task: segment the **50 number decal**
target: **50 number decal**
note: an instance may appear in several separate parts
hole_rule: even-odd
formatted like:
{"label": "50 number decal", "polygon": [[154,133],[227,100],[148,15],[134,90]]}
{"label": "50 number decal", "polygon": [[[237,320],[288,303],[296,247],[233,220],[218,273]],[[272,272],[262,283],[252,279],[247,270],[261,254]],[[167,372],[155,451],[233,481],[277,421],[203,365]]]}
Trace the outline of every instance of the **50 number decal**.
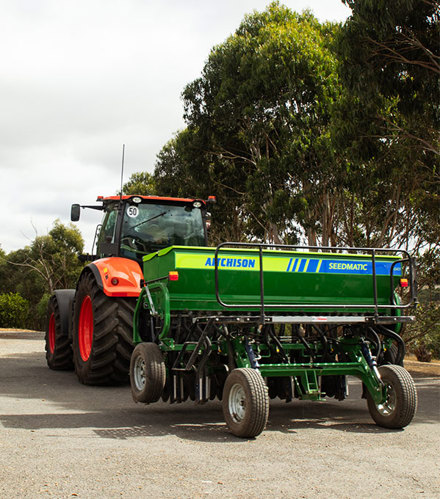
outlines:
{"label": "50 number decal", "polygon": [[128,206],[127,209],[127,215],[131,218],[135,218],[138,216],[139,212],[139,211],[138,207],[134,206]]}

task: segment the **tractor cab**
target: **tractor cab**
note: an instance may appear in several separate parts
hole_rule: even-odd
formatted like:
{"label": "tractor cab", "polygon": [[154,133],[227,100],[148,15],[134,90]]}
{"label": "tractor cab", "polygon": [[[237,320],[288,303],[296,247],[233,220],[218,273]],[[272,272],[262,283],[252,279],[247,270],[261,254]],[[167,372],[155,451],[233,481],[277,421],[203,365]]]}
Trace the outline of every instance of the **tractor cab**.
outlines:
{"label": "tractor cab", "polygon": [[[83,206],[83,208],[99,209],[104,211],[103,221],[98,227],[95,235],[96,249],[96,258],[116,256],[138,261],[141,265],[143,256],[170,246],[207,246],[207,227],[209,223],[209,214],[207,210],[207,202],[215,202],[215,198],[211,197],[206,202],[202,200],[148,196],[129,196],[98,197],[98,201],[103,204],[96,206]],[[79,205],[72,205],[72,218],[74,222],[79,219]]]}

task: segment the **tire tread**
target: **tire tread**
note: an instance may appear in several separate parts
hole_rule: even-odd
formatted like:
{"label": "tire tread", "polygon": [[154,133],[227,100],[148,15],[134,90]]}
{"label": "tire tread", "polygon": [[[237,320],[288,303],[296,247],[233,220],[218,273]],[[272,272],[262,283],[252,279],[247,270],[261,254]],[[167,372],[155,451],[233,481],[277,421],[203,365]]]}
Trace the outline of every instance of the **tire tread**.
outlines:
{"label": "tire tread", "polygon": [[[264,429],[267,423],[269,411],[269,400],[268,391],[260,372],[254,369],[248,368],[238,368],[231,372],[226,380],[222,401],[222,407],[226,422],[228,426],[234,435],[245,438],[253,438],[260,434]],[[241,383],[244,388],[248,388],[249,399],[247,402],[247,411],[250,410],[250,413],[246,414],[242,422],[238,423],[233,421],[229,412],[229,391],[235,383]]]}
{"label": "tire tread", "polygon": [[[158,401],[162,395],[166,380],[166,369],[162,353],[158,345],[154,343],[140,343],[135,348],[131,357],[130,370],[131,389],[133,398],[135,402],[150,403]],[[140,356],[144,358],[147,371],[147,377],[145,386],[143,390],[139,390],[135,385],[134,378],[134,372],[136,359]]]}
{"label": "tire tread", "polygon": [[[45,340],[46,360],[49,368],[53,370],[73,370],[74,365],[73,360],[73,353],[70,341],[68,337],[63,335],[61,329],[61,316],[56,295],[52,295],[49,301],[47,315],[47,320],[45,336]],[[49,323],[52,313],[54,314],[55,324],[55,346],[53,354],[50,350],[49,341]]]}
{"label": "tire tread", "polygon": [[129,383],[129,372],[130,358],[133,347],[131,338],[132,328],[129,317],[134,311],[136,298],[112,298],[105,295],[99,288],[93,275],[89,272],[83,275],[78,285],[79,300],[87,293],[92,299],[94,325],[92,349],[88,361],[84,362],[79,353],[77,325],[79,316],[80,303],[75,300],[74,309],[74,354],[75,368],[79,379],[83,384],[98,385],[111,385]]}

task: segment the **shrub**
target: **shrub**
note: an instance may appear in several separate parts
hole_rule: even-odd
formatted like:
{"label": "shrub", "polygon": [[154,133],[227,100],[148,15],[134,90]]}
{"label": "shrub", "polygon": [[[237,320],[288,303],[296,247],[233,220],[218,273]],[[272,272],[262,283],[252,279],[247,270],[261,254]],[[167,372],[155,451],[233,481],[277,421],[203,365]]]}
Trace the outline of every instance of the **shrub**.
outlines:
{"label": "shrub", "polygon": [[36,312],[32,327],[40,330],[44,330],[46,322],[47,314],[48,303],[51,296],[49,293],[45,293],[39,302],[36,307]]}
{"label": "shrub", "polygon": [[5,294],[0,294],[0,327],[7,328],[21,328],[25,325],[29,308],[29,303],[19,293],[7,293]]}
{"label": "shrub", "polygon": [[429,302],[420,305],[417,309],[416,316],[416,322],[408,326],[405,336],[405,339],[409,347],[415,354],[419,361],[429,362],[431,357],[440,358],[440,304],[437,302]]}

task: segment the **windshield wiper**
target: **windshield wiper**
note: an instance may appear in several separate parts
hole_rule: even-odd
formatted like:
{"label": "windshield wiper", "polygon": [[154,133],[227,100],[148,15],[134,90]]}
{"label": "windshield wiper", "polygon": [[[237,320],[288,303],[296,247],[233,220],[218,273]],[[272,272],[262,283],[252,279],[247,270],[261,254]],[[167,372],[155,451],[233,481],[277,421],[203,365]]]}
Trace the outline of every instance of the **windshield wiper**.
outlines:
{"label": "windshield wiper", "polygon": [[131,227],[132,229],[137,227],[141,225],[149,222],[166,214],[169,213],[169,209],[168,211],[165,211],[155,216],[141,222]]}

